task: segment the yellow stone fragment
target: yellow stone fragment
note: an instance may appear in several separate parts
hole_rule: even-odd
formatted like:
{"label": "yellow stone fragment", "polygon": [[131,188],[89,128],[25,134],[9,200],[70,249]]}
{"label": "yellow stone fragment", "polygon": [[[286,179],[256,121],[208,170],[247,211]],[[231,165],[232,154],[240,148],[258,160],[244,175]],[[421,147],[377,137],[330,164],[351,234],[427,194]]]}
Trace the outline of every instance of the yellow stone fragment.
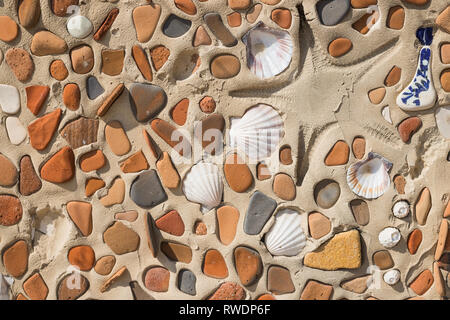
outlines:
{"label": "yellow stone fragment", "polygon": [[318,269],[331,271],[341,269],[358,269],[361,265],[361,251],[360,236],[358,230],[350,230],[352,231],[343,232],[336,235],[329,241],[320,247],[317,251],[305,254],[304,263],[305,266]]}

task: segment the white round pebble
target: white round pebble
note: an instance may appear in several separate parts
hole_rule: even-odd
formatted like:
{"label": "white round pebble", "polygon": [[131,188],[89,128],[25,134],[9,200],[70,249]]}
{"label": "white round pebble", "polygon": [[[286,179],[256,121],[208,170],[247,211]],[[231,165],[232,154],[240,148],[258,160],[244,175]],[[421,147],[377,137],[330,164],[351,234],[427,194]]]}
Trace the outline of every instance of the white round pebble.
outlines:
{"label": "white round pebble", "polygon": [[394,269],[386,272],[383,276],[384,281],[388,284],[391,285],[395,285],[400,279],[400,271],[396,269]]}
{"label": "white round pebble", "polygon": [[410,212],[410,207],[408,202],[403,200],[402,200],[395,203],[393,208],[392,210],[395,217],[400,218],[405,218]]}
{"label": "white round pebble", "polygon": [[87,37],[92,31],[93,30],[93,26],[90,20],[87,18],[83,16],[79,15],[72,17],[68,19],[67,24],[67,29],[70,35],[74,37],[79,39]]}
{"label": "white round pebble", "polygon": [[1,84],[0,87],[0,106],[3,112],[7,113],[8,114],[16,114],[20,109],[20,97],[19,92],[17,88],[13,86]]}
{"label": "white round pebble", "polygon": [[19,118],[15,117],[8,117],[6,120],[6,129],[11,143],[15,145],[19,145],[26,137],[27,136],[27,132],[26,130],[20,121]]}
{"label": "white round pebble", "polygon": [[401,238],[401,234],[399,230],[393,227],[388,227],[384,229],[379,233],[379,241],[383,246],[387,248],[391,248],[398,244]]}

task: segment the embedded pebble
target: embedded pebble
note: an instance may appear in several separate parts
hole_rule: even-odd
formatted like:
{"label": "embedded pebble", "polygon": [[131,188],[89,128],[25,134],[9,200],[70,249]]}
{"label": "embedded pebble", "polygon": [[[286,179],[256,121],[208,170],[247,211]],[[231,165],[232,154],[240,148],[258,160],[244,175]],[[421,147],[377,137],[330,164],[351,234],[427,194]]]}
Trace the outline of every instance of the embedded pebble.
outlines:
{"label": "embedded pebble", "polygon": [[166,268],[162,267],[152,267],[146,272],[144,282],[145,286],[148,290],[158,292],[165,292],[169,290],[170,272]]}
{"label": "embedded pebble", "polygon": [[257,179],[261,181],[263,181],[271,178],[271,173],[269,169],[265,163],[259,163],[257,166]]}
{"label": "embedded pebble", "polygon": [[58,59],[53,61],[50,66],[50,73],[53,78],[59,81],[63,81],[64,80],[68,77],[69,73],[63,61]]}
{"label": "embedded pebble", "polygon": [[203,26],[199,26],[197,30],[196,31],[193,41],[193,46],[196,47],[204,45],[209,45],[213,42],[212,41],[206,30]]}
{"label": "embedded pebble", "polygon": [[292,280],[289,270],[281,266],[272,265],[268,268],[267,277],[267,290],[276,295],[280,295],[295,292],[295,287]]}
{"label": "embedded pebble", "polygon": [[432,204],[432,200],[430,190],[426,187],[424,188],[423,188],[415,204],[414,209],[416,219],[419,225],[423,226],[424,224],[425,226]]}
{"label": "embedded pebble", "polygon": [[28,258],[29,254],[28,247],[27,243],[23,240],[18,240],[6,249],[3,253],[2,257],[4,266],[7,272],[12,276],[16,278],[20,278],[21,276],[25,274],[28,268]]}
{"label": "embedded pebble", "polygon": [[41,275],[40,273],[35,273],[23,282],[23,287],[24,291],[31,300],[44,300],[47,298],[49,291],[48,287]]}
{"label": "embedded pebble", "polygon": [[384,81],[385,86],[388,87],[394,86],[396,84],[400,81],[402,69],[397,66],[394,66],[389,72]]}
{"label": "embedded pebble", "polygon": [[[163,120],[159,119],[154,119],[151,123],[152,128],[167,144],[173,148],[177,147],[177,150],[180,155],[183,156],[185,150],[191,152],[191,145],[188,139],[180,132],[173,126],[169,123]],[[177,140],[173,140],[174,137]]]}
{"label": "embedded pebble", "polygon": [[320,20],[322,24],[328,26],[332,26],[336,25],[341,22],[346,15],[350,8],[350,0],[321,0],[316,3],[316,9],[318,13]]}
{"label": "embedded pebble", "polygon": [[87,18],[84,16],[80,15],[76,15],[68,19],[67,24],[67,29],[70,35],[74,37],[75,38],[82,39],[86,37],[92,32],[93,28],[92,22]]}
{"label": "embedded pebble", "polygon": [[385,250],[381,250],[374,253],[372,258],[373,262],[376,266],[382,270],[391,269],[394,265],[394,263],[390,254],[389,251]]}
{"label": "embedded pebble", "polygon": [[128,153],[131,149],[131,145],[125,131],[122,126],[120,122],[115,120],[108,123],[105,128],[105,135],[106,141],[114,154],[118,156],[124,155]]}
{"label": "embedded pebble", "polygon": [[24,0],[19,4],[18,13],[19,21],[22,26],[26,28],[31,28],[35,26],[38,22],[40,18],[41,12],[40,5],[40,1],[38,0]]}
{"label": "embedded pebble", "polygon": [[205,223],[201,221],[197,221],[194,226],[194,232],[195,234],[200,236],[208,234],[207,233],[207,227]]}
{"label": "embedded pebble", "polygon": [[334,145],[330,150],[328,154],[325,159],[325,164],[328,166],[333,166],[342,165],[347,163],[349,158],[350,149],[347,143],[343,141],[339,141],[334,144]]}
{"label": "embedded pebble", "polygon": [[246,18],[248,22],[252,24],[253,23],[258,19],[263,7],[261,4],[257,3],[248,10],[246,14]]}
{"label": "embedded pebble", "polygon": [[170,189],[176,189],[179,185],[181,180],[176,168],[172,162],[170,155],[165,151],[162,155],[161,159],[158,160],[156,164],[158,172],[162,180],[162,184],[166,187]]}
{"label": "embedded pebble", "polygon": [[167,96],[164,90],[158,86],[150,84],[133,83],[130,87],[129,90],[130,95],[129,96],[131,108],[135,117],[137,121],[142,122],[146,122],[158,115],[166,105],[167,101]]}
{"label": "embedded pebble", "polygon": [[312,238],[317,239],[319,239],[328,234],[331,230],[331,222],[327,217],[322,214],[318,212],[313,212],[308,215],[308,222],[309,232]]}
{"label": "embedded pebble", "polygon": [[147,81],[151,81],[153,80],[153,76],[151,67],[147,56],[145,52],[139,45],[135,45],[132,49],[132,55],[138,68],[142,75]]}
{"label": "embedded pebble", "polygon": [[40,111],[50,92],[50,88],[47,86],[39,86],[35,85],[35,86],[26,87],[27,102],[27,106],[30,111],[36,116]]}
{"label": "embedded pebble", "polygon": [[196,296],[196,282],[197,280],[195,275],[192,271],[185,269],[179,271],[178,278],[178,282],[177,280],[178,287],[181,291],[192,296]]}
{"label": "embedded pebble", "polygon": [[5,226],[11,226],[16,224],[22,219],[23,210],[21,202],[17,197],[11,195],[3,194],[0,197],[0,225]]}
{"label": "embedded pebble", "polygon": [[20,161],[19,191],[23,196],[28,196],[37,192],[41,189],[42,183],[34,168],[31,158],[26,154]]}
{"label": "embedded pebble", "polygon": [[130,189],[130,196],[133,201],[139,206],[145,208],[152,208],[166,201],[167,199],[167,195],[155,170],[151,170],[140,174],[133,182]]}
{"label": "embedded pebble", "polygon": [[350,39],[344,38],[338,38],[329,43],[328,50],[328,51],[331,56],[335,58],[338,58],[346,54],[351,50],[353,45]]}
{"label": "embedded pebble", "polygon": [[346,290],[349,291],[360,294],[364,293],[368,288],[368,284],[372,279],[372,275],[367,275],[369,276],[364,276],[345,281],[341,284],[341,287]]}
{"label": "embedded pebble", "polygon": [[85,184],[85,193],[86,197],[90,197],[91,196],[97,191],[102,188],[106,186],[105,182],[103,180],[95,178],[90,178],[92,179],[88,179]]}
{"label": "embedded pebble", "polygon": [[248,286],[253,284],[257,279],[260,275],[262,271],[262,261],[260,256],[258,252],[252,249],[245,247],[237,247],[234,251],[234,260],[237,273],[241,282],[244,286]]}
{"label": "embedded pebble", "polygon": [[203,273],[208,276],[213,278],[222,279],[228,277],[228,269],[225,261],[221,253],[218,250],[212,249],[207,251],[204,257],[202,269]]}
{"label": "embedded pebble", "polygon": [[191,15],[195,15],[197,12],[197,11],[196,7],[192,0],[174,0],[176,7],[187,14]]}
{"label": "embedded pebble", "polygon": [[326,179],[321,181],[315,186],[314,191],[314,195],[316,202],[321,208],[328,209],[332,207],[336,203],[340,196],[341,191],[338,183],[334,181]]}
{"label": "embedded pebble", "polygon": [[2,27],[0,30],[0,40],[6,42],[11,42],[17,38],[19,29],[17,24],[14,20],[7,16],[0,16],[0,25],[1,23]]}
{"label": "embedded pebble", "polygon": [[52,0],[51,2],[52,6],[51,7],[54,14],[60,17],[64,17],[68,15],[69,14],[68,10],[70,6],[79,4],[79,0]]}
{"label": "embedded pebble", "polygon": [[426,293],[434,283],[434,279],[432,274],[430,270],[426,269],[419,274],[409,285],[410,288],[418,295],[422,295]]}
{"label": "embedded pebble", "polygon": [[7,117],[5,122],[6,126],[6,129],[8,136],[9,139],[12,144],[17,145],[21,144],[25,139],[27,136],[27,132],[25,128],[17,117]]}
{"label": "embedded pebble", "polygon": [[400,6],[394,6],[389,9],[389,11],[387,21],[387,27],[396,30],[401,30],[403,27],[405,19],[405,13],[404,9]]}
{"label": "embedded pebble", "polygon": [[62,54],[66,52],[68,48],[67,43],[63,39],[56,35],[48,31],[38,31],[33,37],[31,43],[31,50],[32,54],[37,56],[56,55]]}
{"label": "embedded pebble", "polygon": [[102,168],[106,163],[106,159],[102,151],[100,150],[93,150],[91,151],[86,153],[81,156],[79,161],[81,170],[85,172],[88,172],[97,170]]}
{"label": "embedded pebble", "polygon": [[116,263],[116,259],[114,256],[110,255],[108,256],[104,256],[97,260],[94,267],[95,272],[99,274],[104,276],[110,274]]}
{"label": "embedded pebble", "polygon": [[149,165],[142,151],[142,150],[137,152],[128,158],[120,164],[120,167],[123,173],[134,173],[149,169]]}
{"label": "embedded pebble", "polygon": [[422,125],[422,121],[420,118],[416,117],[409,117],[401,122],[398,126],[398,131],[403,142],[406,143],[410,142],[412,136],[420,129]]}
{"label": "embedded pebble", "polygon": [[87,202],[76,201],[72,201],[67,203],[66,208],[70,218],[79,229],[83,236],[88,237],[92,232],[93,227],[92,216],[92,205]]}
{"label": "embedded pebble", "polygon": [[[89,288],[89,282],[86,277],[74,271],[70,274],[64,276],[58,285],[57,290],[57,300],[76,300],[86,293]],[[74,282],[76,284],[74,287]]]}
{"label": "embedded pebble", "polygon": [[293,163],[292,155],[290,146],[286,146],[280,149],[279,157],[280,161],[283,165],[289,165]]}
{"label": "embedded pebble", "polygon": [[331,296],[333,292],[333,286],[331,285],[324,284],[314,280],[309,280],[303,290],[300,297],[300,300],[330,300]]}
{"label": "embedded pebble", "polygon": [[442,45],[440,51],[441,62],[444,64],[450,64],[450,43],[446,43]]}
{"label": "embedded pebble", "polygon": [[203,18],[206,24],[211,31],[221,42],[224,46],[229,47],[235,46],[237,44],[237,40],[229,30],[227,29],[222,20],[220,14],[216,13],[207,13]]}
{"label": "embedded pebble", "polygon": [[386,94],[386,88],[382,87],[378,87],[380,88],[373,89],[368,92],[368,96],[371,103],[376,104],[380,104],[383,100]]}
{"label": "embedded pebble", "polygon": [[236,234],[238,221],[239,221],[239,211],[235,208],[231,206],[221,206],[217,211],[217,220],[219,232],[219,238],[221,242],[225,245],[229,245],[234,239]]}
{"label": "embedded pebble", "polygon": [[388,227],[384,229],[379,233],[378,237],[380,244],[387,248],[392,248],[396,246],[399,242],[401,239],[401,235],[400,231],[396,228],[392,227]]}
{"label": "embedded pebble", "polygon": [[182,126],[186,123],[188,110],[189,108],[189,99],[185,98],[180,101],[171,109],[170,114],[173,121],[180,126]]}
{"label": "embedded pebble", "polygon": [[245,192],[252,185],[253,181],[253,176],[250,170],[247,165],[244,161],[237,153],[233,153],[226,158],[224,166],[224,170],[225,178],[228,184],[233,191],[240,193]]}
{"label": "embedded pebble", "polygon": [[271,15],[271,19],[282,28],[287,29],[289,29],[291,25],[292,21],[292,15],[289,9],[280,8],[272,11]]}
{"label": "embedded pebble", "polygon": [[30,138],[30,142],[33,148],[37,150],[43,150],[47,147],[55,133],[58,127],[61,118],[62,110],[58,108],[54,111],[43,116],[32,122],[28,127],[28,133]]}
{"label": "embedded pebble", "polygon": [[417,251],[422,241],[423,237],[422,232],[418,229],[414,229],[409,235],[407,240],[407,244],[408,250],[410,253],[410,254],[414,255]]}
{"label": "embedded pebble", "polygon": [[244,289],[236,283],[230,282],[226,282],[222,284],[221,284],[219,288],[207,299],[210,300],[221,300],[219,301],[228,300],[244,300],[246,295]]}
{"label": "embedded pebble", "polygon": [[127,211],[125,212],[119,212],[115,214],[114,218],[117,220],[124,220],[130,222],[135,222],[138,217],[138,212],[134,211]]}
{"label": "embedded pebble", "polygon": [[362,159],[364,156],[365,155],[366,143],[365,139],[362,137],[355,137],[352,144],[352,150],[354,155],[356,159]]}
{"label": "embedded pebble", "polygon": [[79,268],[79,270],[84,271],[88,271],[92,269],[94,265],[95,261],[95,253],[93,249],[89,246],[83,245],[84,246],[79,246],[71,248],[68,253],[68,260],[70,264],[74,266]]}
{"label": "embedded pebble", "polygon": [[158,23],[161,13],[161,7],[157,4],[152,5],[148,5],[136,7],[133,11],[132,15],[134,24],[136,31],[138,41],[142,43],[148,42],[152,37]]}
{"label": "embedded pebble", "polygon": [[116,204],[120,204],[123,203],[125,195],[125,182],[120,178],[116,178],[111,186],[108,191],[107,195],[106,195],[100,199],[100,203],[101,202],[103,206],[108,207],[112,206]]}
{"label": "embedded pebble", "polygon": [[278,173],[280,174],[275,175],[273,183],[273,190],[276,195],[280,198],[287,201],[291,201],[295,199],[296,197],[296,189],[295,184],[292,178],[288,175],[283,173]]}
{"label": "embedded pebble", "polygon": [[76,120],[68,123],[64,127],[61,131],[60,134],[69,144],[73,149],[75,149],[97,142],[97,137],[99,124],[99,120],[95,119],[90,119],[81,117]]}
{"label": "embedded pebble", "polygon": [[446,69],[441,73],[440,80],[442,87],[445,92],[450,92],[450,69]]}
{"label": "embedded pebble", "polygon": [[156,227],[159,229],[172,235],[178,236],[182,236],[183,235],[185,230],[185,226],[183,221],[180,215],[177,211],[173,210],[172,210],[167,213],[155,221]]}
{"label": "embedded pebble", "polygon": [[162,68],[169,58],[170,56],[170,50],[164,46],[160,45],[155,47],[150,50],[150,54],[153,65],[156,71],[158,71]]}
{"label": "embedded pebble", "polygon": [[2,111],[8,114],[16,114],[20,109],[20,96],[19,92],[17,88],[13,86],[2,84],[0,84],[0,106]]}
{"label": "embedded pebble", "polygon": [[0,186],[7,187],[13,186],[17,181],[18,172],[15,166],[12,162],[10,162],[12,161],[2,154],[0,154],[0,172],[2,173],[0,176]]}
{"label": "embedded pebble", "polygon": [[[436,24],[447,33],[450,33],[450,6],[446,6],[448,7],[442,11],[438,16],[436,20]],[[424,2],[428,2],[428,0],[415,0],[413,1]]]}
{"label": "embedded pebble", "polygon": [[81,45],[71,50],[70,55],[73,69],[75,73],[82,74],[86,74],[90,72],[94,66],[94,53],[91,47],[87,45]]}
{"label": "embedded pebble", "polygon": [[101,72],[110,76],[116,76],[121,74],[123,69],[125,56],[125,51],[123,50],[103,50],[102,53],[102,67]]}
{"label": "embedded pebble", "polygon": [[140,241],[139,235],[135,231],[130,228],[126,227],[122,222],[116,222],[103,233],[103,238],[105,242],[111,249],[115,254],[120,255],[135,251],[138,249]]}
{"label": "embedded pebble", "polygon": [[183,19],[173,14],[171,14],[166,20],[163,25],[163,33],[167,36],[171,38],[176,38],[180,37],[186,33],[188,32],[191,27],[192,23],[190,20]]}
{"label": "embedded pebble", "polygon": [[238,27],[242,24],[242,17],[240,13],[238,12],[234,12],[228,15],[227,16],[227,21],[229,26],[233,28]]}
{"label": "embedded pebble", "polygon": [[179,243],[171,242],[165,242],[161,243],[161,251],[171,260],[176,262],[189,263],[192,261],[192,252],[191,248],[185,245]]}
{"label": "embedded pebble", "polygon": [[441,222],[439,230],[438,239],[436,247],[434,256],[435,260],[439,260],[441,257],[444,251],[447,251],[450,247],[450,239],[448,230],[449,228],[449,224],[447,220],[443,219]]}
{"label": "embedded pebble", "polygon": [[42,179],[54,183],[63,183],[68,181],[72,179],[75,174],[75,163],[74,154],[71,148],[67,147],[64,147],[56,153],[42,166],[40,171]]}
{"label": "embedded pebble", "polygon": [[201,99],[199,103],[200,109],[205,113],[211,113],[215,111],[216,107],[216,103],[212,97],[206,96]]}
{"label": "embedded pebble", "polygon": [[5,56],[5,60],[13,72],[15,76],[19,81],[23,82],[27,82],[31,78],[33,74],[35,69],[33,60],[28,52],[22,49],[18,48],[11,48],[6,52]]}
{"label": "embedded pebble", "polygon": [[104,89],[99,82],[96,77],[92,76],[89,76],[86,81],[86,86],[88,97],[90,100],[94,100],[104,93],[105,91]]}
{"label": "embedded pebble", "polygon": [[233,55],[229,54],[225,54],[214,57],[211,63],[211,72],[214,77],[221,79],[228,79],[234,77],[239,73],[241,68],[239,60]]}
{"label": "embedded pebble", "polygon": [[110,289],[109,288],[121,278],[124,274],[128,272],[128,270],[125,265],[117,271],[101,286],[100,291],[102,293],[103,293]]}
{"label": "embedded pebble", "polygon": [[247,210],[244,222],[244,233],[251,235],[255,235],[259,234],[270,217],[274,211],[277,205],[275,200],[267,196],[259,191],[256,191],[251,197]]}
{"label": "embedded pebble", "polygon": [[410,212],[410,207],[408,202],[403,200],[399,201],[397,201],[394,205],[392,209],[392,211],[395,217],[400,218],[404,218],[408,216]]}
{"label": "embedded pebble", "polygon": [[119,9],[117,8],[113,8],[108,14],[102,24],[98,29],[94,35],[93,37],[95,41],[100,41],[107,32],[111,27],[113,24],[119,13]]}
{"label": "embedded pebble", "polygon": [[405,194],[405,191],[406,181],[404,177],[400,175],[398,175],[394,177],[394,184],[395,188],[399,194]]}
{"label": "embedded pebble", "polygon": [[383,280],[389,285],[395,285],[400,279],[400,271],[396,269],[394,269],[386,272],[383,276]]}

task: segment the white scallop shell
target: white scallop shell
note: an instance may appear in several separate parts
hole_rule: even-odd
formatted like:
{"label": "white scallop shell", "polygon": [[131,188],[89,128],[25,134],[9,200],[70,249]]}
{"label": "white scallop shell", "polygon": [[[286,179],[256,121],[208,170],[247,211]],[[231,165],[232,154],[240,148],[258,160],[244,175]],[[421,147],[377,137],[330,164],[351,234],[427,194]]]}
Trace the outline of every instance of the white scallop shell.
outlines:
{"label": "white scallop shell", "polygon": [[270,157],[272,153],[276,150],[281,139],[284,135],[283,125],[283,121],[278,113],[271,106],[263,104],[259,104],[249,109],[248,109],[242,118],[235,118],[231,120],[231,125],[229,134],[231,147],[236,148],[243,152],[252,160],[259,161]]}
{"label": "white scallop shell", "polygon": [[301,227],[301,218],[297,211],[289,209],[282,209],[276,214],[275,222],[271,228],[267,233],[265,237],[265,243],[268,250],[273,256],[294,256],[300,253],[306,244],[306,238]]}
{"label": "white scallop shell", "polygon": [[402,200],[395,203],[392,209],[394,216],[398,218],[405,218],[410,212],[410,207],[408,202],[403,200]]}
{"label": "white scallop shell", "polygon": [[193,166],[189,172],[186,175],[183,181],[183,192],[188,200],[200,204],[203,213],[205,213],[216,207],[221,203],[223,191],[223,181],[218,168],[216,165],[211,163],[202,161]]}
{"label": "white scallop shell", "polygon": [[247,48],[247,65],[252,72],[261,79],[265,79],[270,78],[279,74],[289,67],[292,59],[293,49],[293,43],[292,38],[288,32],[286,31],[268,28],[261,22],[245,34],[242,39]]}
{"label": "white scallop shell", "polygon": [[388,173],[393,164],[383,157],[375,153],[370,152],[367,159],[356,162],[350,166],[347,172],[347,182],[351,190],[357,195],[367,199],[374,199],[383,195],[390,185],[390,178]]}
{"label": "white scallop shell", "polygon": [[450,139],[450,106],[444,106],[446,107],[441,107],[437,109],[435,114],[436,122],[438,128],[441,135],[447,139]]}

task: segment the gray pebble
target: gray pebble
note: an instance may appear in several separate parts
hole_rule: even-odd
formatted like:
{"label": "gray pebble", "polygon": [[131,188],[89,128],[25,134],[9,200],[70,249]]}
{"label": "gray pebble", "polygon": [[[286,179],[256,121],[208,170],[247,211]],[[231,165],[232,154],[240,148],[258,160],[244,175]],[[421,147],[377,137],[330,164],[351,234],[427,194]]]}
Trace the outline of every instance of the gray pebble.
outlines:
{"label": "gray pebble", "polygon": [[246,234],[252,235],[256,235],[260,233],[264,226],[267,222],[276,208],[277,204],[275,200],[258,191],[256,191],[251,197],[249,205],[244,222],[244,230]]}
{"label": "gray pebble", "polygon": [[329,26],[333,26],[338,24],[346,15],[350,8],[350,0],[322,0],[316,3],[316,7],[320,20],[323,25]]}
{"label": "gray pebble", "polygon": [[163,26],[163,33],[167,36],[171,38],[175,38],[179,37],[183,35],[191,28],[192,22],[181,18],[172,14],[167,18]]}
{"label": "gray pebble", "polygon": [[133,201],[139,206],[145,208],[152,208],[164,202],[168,199],[167,195],[162,186],[159,178],[155,170],[150,170],[139,175],[133,182],[131,186],[130,192],[130,196]]}
{"label": "gray pebble", "polygon": [[179,272],[178,277],[178,286],[181,291],[187,294],[194,296],[196,295],[196,277],[192,271],[185,269]]}
{"label": "gray pebble", "polygon": [[91,76],[87,78],[87,94],[89,99],[91,100],[95,100],[98,96],[102,95],[105,91],[104,89],[98,81],[96,77],[92,76]]}

